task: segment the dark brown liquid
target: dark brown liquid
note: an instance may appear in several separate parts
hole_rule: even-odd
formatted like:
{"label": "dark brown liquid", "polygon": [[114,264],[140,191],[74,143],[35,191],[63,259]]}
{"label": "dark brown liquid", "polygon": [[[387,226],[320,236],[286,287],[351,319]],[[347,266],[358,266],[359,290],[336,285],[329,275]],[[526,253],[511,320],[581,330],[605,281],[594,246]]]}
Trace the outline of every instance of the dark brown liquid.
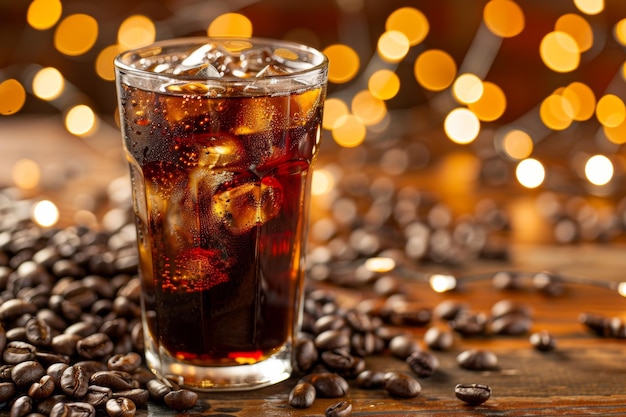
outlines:
{"label": "dark brown liquid", "polygon": [[300,299],[302,248],[306,217],[309,168],[317,150],[321,120],[321,88],[287,96],[213,98],[189,93],[196,91],[192,85],[184,88],[188,94],[165,94],[124,87],[122,98],[122,121],[134,192],[145,309],[151,341],[174,357],[185,362],[207,365],[252,363],[267,357],[291,339],[296,318],[295,300]]}

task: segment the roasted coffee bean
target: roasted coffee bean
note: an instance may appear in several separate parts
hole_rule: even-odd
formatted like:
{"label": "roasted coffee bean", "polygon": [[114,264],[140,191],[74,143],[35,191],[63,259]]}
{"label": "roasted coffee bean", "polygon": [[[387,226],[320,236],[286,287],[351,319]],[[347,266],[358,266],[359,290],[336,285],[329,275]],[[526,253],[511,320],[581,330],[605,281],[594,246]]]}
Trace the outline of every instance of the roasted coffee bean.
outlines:
{"label": "roasted coffee bean", "polygon": [[488,318],[485,314],[478,312],[463,311],[458,313],[454,319],[449,322],[451,328],[463,336],[468,337],[480,335],[485,335],[488,325]]}
{"label": "roasted coffee bean", "polygon": [[346,319],[340,315],[336,314],[328,314],[320,317],[315,321],[313,327],[313,331],[317,334],[330,330],[338,330],[344,328],[346,324]]}
{"label": "roasted coffee bean", "polygon": [[99,371],[90,376],[89,382],[92,384],[108,387],[115,391],[125,390],[129,390],[134,388],[133,384],[132,377],[128,372],[118,371]]}
{"label": "roasted coffee bean", "polygon": [[25,341],[27,340],[26,335],[26,331],[25,327],[21,326],[17,327],[17,326],[10,329],[5,333],[6,339],[7,342],[20,341]]}
{"label": "roasted coffee bean", "polygon": [[371,332],[361,333],[357,332],[352,334],[351,339],[351,347],[352,351],[361,356],[365,356],[370,355],[377,351],[379,347],[383,343],[382,340],[378,341],[376,336]]}
{"label": "roasted coffee bean", "polygon": [[468,309],[468,305],[465,303],[453,300],[444,300],[435,306],[433,310],[433,316],[440,319],[448,321],[454,320],[458,314]]}
{"label": "roasted coffee bean", "polygon": [[94,385],[89,385],[87,393],[83,399],[83,401],[88,403],[98,409],[104,408],[108,400],[112,399],[112,392],[111,388]]}
{"label": "roasted coffee bean", "polygon": [[179,389],[168,392],[163,398],[165,404],[170,408],[174,410],[180,411],[185,410],[192,408],[196,405],[198,399],[198,395],[194,392],[189,390],[183,389]]}
{"label": "roasted coffee bean", "polygon": [[354,366],[355,362],[355,357],[350,354],[349,351],[342,349],[335,349],[333,350],[328,350],[321,353],[321,357],[322,361],[330,370],[337,371],[346,371],[350,369]]}
{"label": "roasted coffee bean", "polygon": [[443,329],[439,327],[430,327],[424,334],[423,339],[425,344],[431,349],[441,351],[446,351],[451,349],[454,343],[454,336],[452,332],[446,329]]}
{"label": "roasted coffee bean", "polygon": [[357,375],[356,380],[356,384],[359,388],[366,389],[376,389],[384,387],[385,377],[386,373],[381,371],[365,370]]}
{"label": "roasted coffee bean", "polygon": [[12,380],[11,375],[11,371],[14,365],[10,365],[6,364],[4,365],[0,365],[0,382],[11,382]]}
{"label": "roasted coffee bean", "polygon": [[589,329],[595,333],[600,336],[607,336],[610,320],[609,318],[599,314],[590,313],[586,312],[587,313],[581,313],[578,317],[578,321]]}
{"label": "roasted coffee bean", "polygon": [[12,341],[8,342],[2,354],[3,361],[7,364],[18,364],[25,361],[31,361],[36,359],[36,348],[32,344],[24,342],[18,341]]}
{"label": "roasted coffee bean", "polygon": [[26,395],[22,395],[15,400],[11,406],[10,411],[10,417],[23,417],[27,415],[32,412],[33,408],[33,399]]}
{"label": "roasted coffee bean", "polygon": [[390,396],[400,398],[412,398],[417,396],[421,391],[421,386],[416,379],[406,374],[402,373],[390,372],[385,375],[384,387],[386,391]]}
{"label": "roasted coffee bean", "polygon": [[41,377],[39,381],[32,383],[28,390],[28,394],[32,399],[40,400],[49,397],[54,392],[55,386],[54,378],[51,376],[46,374]]}
{"label": "roasted coffee bean", "polygon": [[341,397],[347,394],[349,390],[349,386],[346,380],[336,373],[324,372],[322,373],[318,373],[310,375],[310,382],[314,385],[318,397],[333,398]]}
{"label": "roasted coffee bean", "polygon": [[111,417],[133,417],[136,412],[136,407],[135,403],[131,400],[127,398],[122,397],[108,400],[105,406],[106,413]]}
{"label": "roasted coffee bean", "polygon": [[530,344],[537,350],[542,351],[550,351],[556,349],[556,340],[548,331],[542,330],[543,331],[536,332],[532,334],[529,339]]}
{"label": "roasted coffee bean", "polygon": [[519,290],[523,288],[521,281],[522,281],[522,277],[518,274],[514,272],[501,271],[493,275],[492,281],[493,287],[499,290]]}
{"label": "roasted coffee bean", "polygon": [[349,349],[350,345],[350,336],[345,331],[337,330],[330,330],[320,333],[314,340],[315,345],[319,350],[344,349]]}
{"label": "roasted coffee bean", "polygon": [[341,401],[328,407],[325,411],[325,417],[348,417],[352,415],[352,406],[351,402],[345,401]]}
{"label": "roasted coffee bean", "polygon": [[498,317],[491,322],[491,333],[499,335],[520,335],[527,334],[530,330],[532,326],[532,320],[523,314],[517,313],[511,313]]}
{"label": "roasted coffee bean", "polygon": [[288,398],[290,406],[297,408],[307,408],[311,407],[316,397],[316,392],[315,388],[311,383],[307,382],[301,382],[294,386],[290,392]]}
{"label": "roasted coffee bean", "polygon": [[345,319],[349,325],[354,331],[364,333],[369,332],[373,330],[373,323],[371,317],[364,313],[358,311],[354,309],[349,309],[345,314]]}
{"label": "roasted coffee bean", "polygon": [[51,345],[52,350],[57,353],[72,356],[76,354],[76,344],[83,338],[77,334],[63,333],[56,335],[52,338]]}
{"label": "roasted coffee bean", "polygon": [[83,402],[59,402],[53,406],[49,414],[49,417],[95,417],[96,413],[95,408],[91,405],[87,403]]}
{"label": "roasted coffee bean", "polygon": [[485,402],[490,398],[492,390],[489,386],[481,384],[457,384],[454,390],[456,397],[469,405],[479,405]]}
{"label": "roasted coffee bean", "polygon": [[495,369],[498,364],[497,356],[491,351],[479,349],[470,349],[460,353],[456,358],[458,364],[461,368],[478,371],[489,370]]}
{"label": "roasted coffee bean", "polygon": [[305,372],[309,370],[318,359],[319,355],[314,342],[310,339],[301,338],[297,340],[294,349],[294,365],[296,369],[301,372]]}
{"label": "roasted coffee bean", "polygon": [[491,315],[492,319],[496,319],[511,314],[520,315],[531,319],[533,314],[532,309],[529,305],[521,303],[516,302],[508,299],[504,299],[497,302],[492,306],[491,311]]}
{"label": "roasted coffee bean", "polygon": [[56,353],[44,352],[36,351],[36,360],[42,364],[42,365],[47,366],[51,364],[60,362],[65,363],[70,363],[70,356]]}
{"label": "roasted coffee bean", "polygon": [[114,399],[121,398],[127,398],[133,401],[136,406],[142,406],[146,404],[149,398],[149,393],[147,389],[137,388],[133,388],[135,389],[120,391],[115,391],[112,395]]}
{"label": "roasted coffee bean", "polygon": [[439,367],[439,361],[437,357],[433,354],[429,352],[425,351],[416,351],[411,354],[406,360],[410,368],[418,377],[423,378],[430,377],[436,372]]}
{"label": "roasted coffee bean", "polygon": [[0,320],[6,323],[14,320],[18,317],[27,314],[34,315],[37,311],[37,306],[34,304],[23,300],[18,298],[14,298],[3,302],[0,306]]}
{"label": "roasted coffee bean", "polygon": [[60,380],[60,386],[63,392],[68,396],[72,398],[81,398],[87,394],[89,383],[89,377],[83,368],[77,365],[73,365],[65,369],[62,374]]}
{"label": "roasted coffee bean", "polygon": [[565,286],[561,277],[553,273],[547,272],[541,272],[534,275],[532,279],[533,285],[536,289],[540,291],[544,294],[551,297],[555,297],[562,296],[565,292]]}
{"label": "roasted coffee bean", "polygon": [[429,309],[416,306],[408,305],[400,309],[391,310],[389,314],[388,321],[392,324],[397,326],[412,327],[422,327],[430,323],[432,316],[432,311]]}
{"label": "roasted coffee bean", "polygon": [[16,389],[16,385],[12,382],[7,382],[9,381],[5,382],[0,382],[0,404],[4,403],[11,399],[15,394],[17,390]]}
{"label": "roasted coffee bean", "polygon": [[421,350],[419,343],[413,336],[405,334],[397,336],[390,340],[389,345],[389,349],[392,355],[402,360],[404,360],[413,353],[417,351]]}
{"label": "roasted coffee bean", "polygon": [[11,377],[14,383],[19,387],[26,387],[30,385],[39,380],[45,375],[45,370],[39,362],[35,361],[25,361],[14,366],[11,371]]}
{"label": "roasted coffee bean", "polygon": [[78,335],[84,338],[89,336],[98,332],[99,327],[96,323],[84,322],[76,322],[69,326],[65,329],[64,333]]}
{"label": "roasted coffee bean", "polygon": [[79,355],[87,359],[101,358],[112,353],[114,345],[109,336],[103,333],[95,333],[89,336],[88,336],[77,342],[76,346],[77,352]]}
{"label": "roasted coffee bean", "polygon": [[104,371],[108,370],[106,364],[100,361],[94,360],[86,360],[84,361],[75,362],[73,366],[80,366],[87,375],[91,378],[91,376],[97,372]]}
{"label": "roasted coffee bean", "polygon": [[150,397],[156,400],[163,400],[164,396],[172,390],[170,386],[161,381],[157,379],[152,379],[146,383],[146,387],[150,395]]}
{"label": "roasted coffee bean", "polygon": [[57,388],[61,389],[61,377],[63,373],[69,366],[69,364],[61,363],[55,363],[48,366],[46,370],[46,374],[51,376]]}
{"label": "roasted coffee bean", "polygon": [[128,333],[128,319],[121,317],[116,317],[116,318],[109,320],[104,321],[100,327],[99,332],[106,334],[112,339],[118,339],[122,337]]}
{"label": "roasted coffee bean", "polygon": [[107,364],[108,368],[112,370],[128,372],[133,372],[140,366],[142,362],[142,358],[138,353],[134,352],[130,352],[125,354],[117,354],[108,359]]}

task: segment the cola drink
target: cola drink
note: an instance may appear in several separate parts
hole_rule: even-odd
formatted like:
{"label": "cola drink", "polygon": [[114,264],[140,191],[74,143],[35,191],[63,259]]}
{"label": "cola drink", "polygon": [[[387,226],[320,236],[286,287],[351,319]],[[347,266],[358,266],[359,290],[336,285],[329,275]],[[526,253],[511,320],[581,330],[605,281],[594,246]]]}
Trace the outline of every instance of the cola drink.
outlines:
{"label": "cola drink", "polygon": [[323,105],[326,89],[326,59],[318,52],[299,45],[254,39],[237,41],[194,39],[154,46],[118,57],[118,92],[124,147],[130,167],[142,283],[142,303],[147,364],[158,373],[182,375],[187,386],[203,389],[247,389],[276,382],[289,376],[291,345],[299,324],[311,167],[319,148]]}

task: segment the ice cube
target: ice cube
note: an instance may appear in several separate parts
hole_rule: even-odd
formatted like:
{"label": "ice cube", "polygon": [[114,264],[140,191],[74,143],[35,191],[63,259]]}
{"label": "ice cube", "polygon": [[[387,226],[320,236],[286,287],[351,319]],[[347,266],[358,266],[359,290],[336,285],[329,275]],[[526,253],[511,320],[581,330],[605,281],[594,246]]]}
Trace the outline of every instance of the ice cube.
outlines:
{"label": "ice cube", "polygon": [[287,75],[290,73],[286,68],[279,66],[275,64],[269,64],[265,66],[265,67],[255,74],[255,77],[279,76],[283,75]]}
{"label": "ice cube", "polygon": [[247,180],[236,180],[231,183],[224,184],[224,188],[215,193],[213,200],[213,212],[233,234],[245,233],[255,227],[263,224],[277,216],[280,212],[284,193],[283,187],[276,178],[269,176],[261,179],[248,178]]}
{"label": "ice cube", "polygon": [[290,125],[293,127],[306,124],[314,114],[319,104],[322,88],[317,88],[297,94],[291,95],[290,112]]}
{"label": "ice cube", "polygon": [[210,44],[205,44],[199,47],[192,52],[181,62],[174,67],[172,72],[176,75],[190,75],[202,77],[221,77],[219,72],[211,63],[211,59],[213,56],[209,53],[215,50],[215,45],[208,43]]}
{"label": "ice cube", "polygon": [[245,157],[245,152],[237,138],[225,132],[201,134],[188,138],[180,138],[176,140],[178,149],[181,155],[179,159],[180,163],[190,168],[198,167],[201,169],[225,168],[240,163]]}
{"label": "ice cube", "polygon": [[241,52],[240,57],[241,67],[245,72],[254,74],[260,71],[268,65],[272,63],[272,53],[270,49],[266,48],[259,48]]}
{"label": "ice cube", "polygon": [[227,273],[229,265],[228,258],[221,250],[213,248],[209,249],[198,247],[194,247],[181,252],[178,256],[175,261],[176,268],[178,273],[168,284],[174,287],[173,289],[184,290],[189,292],[207,290],[219,284],[227,282],[230,279]]}

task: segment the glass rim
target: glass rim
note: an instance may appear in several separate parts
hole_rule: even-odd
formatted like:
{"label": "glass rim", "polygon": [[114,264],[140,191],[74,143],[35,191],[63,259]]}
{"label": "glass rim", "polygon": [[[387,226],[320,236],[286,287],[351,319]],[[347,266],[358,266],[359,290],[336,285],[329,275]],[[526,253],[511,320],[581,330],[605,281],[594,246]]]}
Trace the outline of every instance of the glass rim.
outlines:
{"label": "glass rim", "polygon": [[[226,84],[239,84],[262,80],[293,79],[304,75],[311,76],[317,73],[321,75],[327,70],[329,61],[325,54],[317,49],[297,42],[261,37],[209,37],[195,36],[193,37],[183,37],[160,40],[145,46],[126,50],[118,54],[114,59],[114,66],[117,72],[122,71],[130,75],[145,77],[163,80],[200,81],[214,81]],[[137,62],[145,58],[155,57],[167,47],[202,45],[211,42],[246,42],[255,45],[283,47],[287,49],[315,57],[318,62],[311,62],[312,67],[295,70],[286,74],[264,76],[260,78],[248,77],[238,77],[234,75],[218,76],[169,74],[150,71],[144,68],[133,66],[133,62]]]}

